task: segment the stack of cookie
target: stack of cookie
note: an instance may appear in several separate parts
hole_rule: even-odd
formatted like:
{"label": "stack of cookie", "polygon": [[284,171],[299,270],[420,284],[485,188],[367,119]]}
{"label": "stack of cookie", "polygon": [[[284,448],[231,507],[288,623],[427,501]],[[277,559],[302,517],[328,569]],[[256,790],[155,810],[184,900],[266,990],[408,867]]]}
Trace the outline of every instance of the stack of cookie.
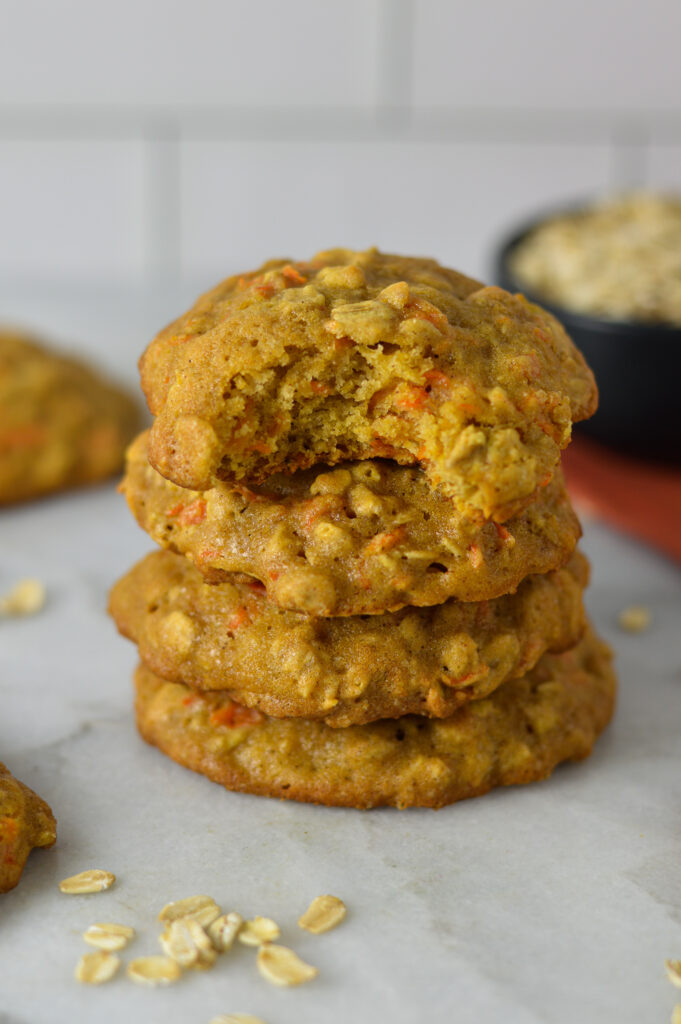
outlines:
{"label": "stack of cookie", "polygon": [[137,521],[164,550],[150,554],[113,587],[110,610],[121,632],[138,644],[142,664],[136,675],[138,725],[143,737],[183,764],[232,789],[336,805],[440,806],[503,785],[543,778],[562,760],[586,757],[612,713],[615,686],[608,651],[586,623],[581,597],[589,567],[575,548],[581,531],[560,476],[560,451],[569,441],[572,423],[593,413],[598,397],[591,372],[557,321],[522,298],[481,284],[427,260],[334,249],[304,263],[271,262],[255,272],[226,280],[153,341],[141,360],[142,382],[155,422],[131,447],[123,488]]}

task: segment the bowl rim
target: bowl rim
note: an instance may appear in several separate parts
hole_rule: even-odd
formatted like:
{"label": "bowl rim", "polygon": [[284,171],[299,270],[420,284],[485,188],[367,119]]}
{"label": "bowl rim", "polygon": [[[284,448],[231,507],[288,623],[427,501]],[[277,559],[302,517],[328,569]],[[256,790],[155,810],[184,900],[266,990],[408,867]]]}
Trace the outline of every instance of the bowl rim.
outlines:
{"label": "bowl rim", "polygon": [[505,280],[514,292],[520,292],[531,302],[547,310],[565,324],[593,332],[622,335],[654,335],[660,340],[681,338],[681,326],[662,321],[620,320],[599,317],[592,314],[578,312],[545,300],[535,292],[523,287],[510,266],[510,257],[515,248],[532,232],[548,221],[557,217],[584,212],[595,202],[593,198],[546,209],[543,213],[537,214],[506,231],[494,250],[494,273],[497,280]]}

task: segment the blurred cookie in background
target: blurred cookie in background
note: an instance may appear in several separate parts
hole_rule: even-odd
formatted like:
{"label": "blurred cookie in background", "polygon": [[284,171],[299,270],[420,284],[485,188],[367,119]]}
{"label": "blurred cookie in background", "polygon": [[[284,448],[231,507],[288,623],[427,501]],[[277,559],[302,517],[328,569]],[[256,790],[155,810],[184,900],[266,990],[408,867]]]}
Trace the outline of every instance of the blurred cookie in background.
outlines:
{"label": "blurred cookie in background", "polygon": [[0,329],[0,505],[41,496],[52,492],[105,479],[121,470],[126,446],[139,428],[141,420],[139,408],[130,396],[79,360],[52,350],[18,331]]}

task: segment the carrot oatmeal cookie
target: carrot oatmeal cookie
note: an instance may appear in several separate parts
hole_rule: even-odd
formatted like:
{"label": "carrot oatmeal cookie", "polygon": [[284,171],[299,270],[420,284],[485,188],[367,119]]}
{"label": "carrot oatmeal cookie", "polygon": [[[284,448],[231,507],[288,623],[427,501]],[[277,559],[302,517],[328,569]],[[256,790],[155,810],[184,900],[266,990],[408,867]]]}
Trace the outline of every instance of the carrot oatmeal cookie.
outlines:
{"label": "carrot oatmeal cookie", "polygon": [[505,521],[526,506],[554,473],[561,451],[570,441],[571,424],[594,413],[598,399],[592,373],[560,324],[542,309],[495,287],[486,287],[431,260],[338,249],[320,253],[308,262],[271,261],[256,271],[227,279],[151,342],[140,363],[142,382],[155,422],[151,434],[150,459],[159,472],[182,487],[205,491],[220,481],[259,483],[278,472],[383,456],[423,467],[430,486],[438,486],[467,516]]}
{"label": "carrot oatmeal cookie", "polygon": [[28,856],[34,847],[51,847],[56,842],[56,822],[48,805],[31,790],[13,777],[4,765],[0,763],[0,893],[7,892],[16,886],[19,881]]}
{"label": "carrot oatmeal cookie", "polygon": [[139,412],[131,399],[78,361],[50,351],[20,334],[0,331],[0,504],[24,500],[58,490],[107,478],[120,469],[126,446],[140,424]]}
{"label": "carrot oatmeal cookie", "polygon": [[588,757],[596,738],[611,718],[616,690],[609,649],[590,631],[576,648],[561,655],[545,655],[528,675],[506,683],[485,699],[468,703],[447,719],[428,719],[415,716],[334,730],[317,721],[266,718],[218,694],[199,694],[181,684],[168,682],[141,666],[136,674],[138,727],[143,737],[179,763],[205,775],[229,789],[323,804],[367,808],[381,805],[437,807],[486,792],[495,786],[524,783],[545,778],[560,761]]}
{"label": "carrot oatmeal cookie", "polygon": [[559,470],[531,506],[503,525],[490,522],[479,525],[457,512],[451,500],[430,489],[422,471],[382,460],[349,463],[330,469],[323,467],[270,477],[264,486],[249,489],[222,483],[206,492],[190,491],[168,482],[149,465],[145,433],[131,446],[123,489],[135,518],[158,544],[187,555],[210,582],[220,582],[236,572],[257,578],[266,588],[268,598],[281,607],[321,616],[383,613],[407,605],[432,605],[454,597],[468,602],[494,598],[515,589],[527,574],[547,572],[567,562],[580,535],[580,526],[568,499]]}
{"label": "carrot oatmeal cookie", "polygon": [[236,582],[208,585],[185,558],[168,552],[154,552],[141,561],[112,590],[109,609],[120,631],[138,645],[142,660],[156,675],[203,690],[224,690],[239,703],[276,717],[322,718],[328,726],[343,726],[411,714],[446,717],[467,701],[484,697],[507,679],[524,675],[546,651],[560,651],[576,645],[586,626],[581,594],[588,577],[588,561],[578,553],[565,569],[526,578],[515,594],[475,604],[453,601],[423,609],[407,608],[392,615],[315,619],[275,608],[257,588]]}

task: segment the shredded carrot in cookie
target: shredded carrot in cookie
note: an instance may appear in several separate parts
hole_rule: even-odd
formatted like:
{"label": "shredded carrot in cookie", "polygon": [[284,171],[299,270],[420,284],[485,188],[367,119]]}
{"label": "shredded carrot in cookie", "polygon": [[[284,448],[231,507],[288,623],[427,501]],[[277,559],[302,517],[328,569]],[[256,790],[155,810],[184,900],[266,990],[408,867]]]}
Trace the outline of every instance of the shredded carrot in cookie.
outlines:
{"label": "shredded carrot in cookie", "polygon": [[242,606],[226,621],[226,627],[228,631],[233,631],[251,622],[251,617],[247,609]]}
{"label": "shredded carrot in cookie", "polygon": [[210,716],[210,724],[216,726],[223,726],[230,728],[246,725],[255,725],[262,721],[264,716],[255,709],[250,709],[231,701],[229,704],[215,709]]}
{"label": "shredded carrot in cookie", "polygon": [[202,522],[206,516],[206,502],[203,498],[198,498],[189,504],[179,503],[173,508],[168,511],[168,516],[176,519],[179,524],[183,526],[196,525]]}
{"label": "shredded carrot in cookie", "polygon": [[380,533],[373,537],[365,548],[365,553],[371,555],[386,552],[390,550],[403,540],[406,535],[406,527],[400,526],[391,531]]}

